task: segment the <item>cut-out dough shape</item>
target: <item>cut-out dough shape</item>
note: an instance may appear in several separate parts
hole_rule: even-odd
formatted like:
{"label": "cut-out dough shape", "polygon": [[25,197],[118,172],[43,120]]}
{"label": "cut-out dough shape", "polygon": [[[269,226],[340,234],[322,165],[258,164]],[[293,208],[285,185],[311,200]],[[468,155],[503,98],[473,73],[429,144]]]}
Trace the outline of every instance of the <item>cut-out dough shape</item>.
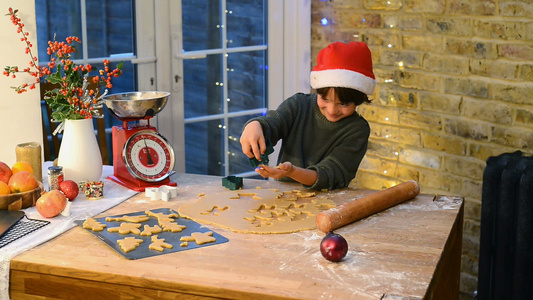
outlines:
{"label": "cut-out dough shape", "polygon": [[123,251],[125,252],[129,252],[137,248],[143,241],[142,239],[138,239],[134,237],[127,237],[121,240],[117,240],[117,242],[120,246]]}
{"label": "cut-out dough shape", "polygon": [[153,234],[160,233],[162,232],[162,228],[160,226],[156,225],[152,226],[146,225],[144,225],[143,230],[140,234],[142,236],[150,236]]}
{"label": "cut-out dough shape", "polygon": [[165,249],[163,248],[172,249],[173,247],[171,244],[167,243],[165,243],[165,239],[159,239],[157,234],[156,236],[152,236],[151,239],[152,243],[149,245],[149,249],[159,251],[161,252]]}
{"label": "cut-out dough shape", "polygon": [[174,232],[172,233],[180,232],[187,227],[183,225],[180,225],[177,223],[176,222],[163,220],[164,221],[159,221],[159,223],[165,232]]}
{"label": "cut-out dough shape", "polygon": [[123,235],[131,233],[134,234],[140,234],[140,230],[139,229],[142,225],[138,223],[121,223],[119,227],[115,227],[107,228],[108,232],[117,232]]}
{"label": "cut-out dough shape", "polygon": [[155,213],[151,211],[145,211],[145,212],[148,216],[156,218],[159,221],[175,221],[173,220],[179,218],[179,215],[174,213],[167,214],[161,213]]}
{"label": "cut-out dough shape", "polygon": [[82,227],[85,229],[89,229],[93,231],[103,231],[104,228],[108,226],[98,221],[93,218],[89,218],[83,223]]}
{"label": "cut-out dough shape", "polygon": [[189,236],[184,236],[180,238],[181,241],[188,242],[194,242],[198,245],[201,245],[207,243],[215,242],[216,240],[213,236],[212,237],[213,233],[212,231],[207,231],[209,232],[194,232]]}
{"label": "cut-out dough shape", "polygon": [[230,191],[208,194],[198,199],[195,203],[183,205],[177,210],[181,217],[188,218],[198,222],[208,223],[240,233],[257,233],[261,234],[286,233],[315,229],[316,225],[315,219],[317,214],[322,211],[337,206],[334,202],[326,197],[318,196],[313,192],[308,192],[296,190],[285,192],[269,189],[245,189],[237,191]]}
{"label": "cut-out dough shape", "polygon": [[106,218],[106,221],[109,222],[122,222],[139,223],[144,222],[149,220],[149,217],[145,215],[141,215],[131,216],[123,215],[125,216],[115,218],[109,217]]}

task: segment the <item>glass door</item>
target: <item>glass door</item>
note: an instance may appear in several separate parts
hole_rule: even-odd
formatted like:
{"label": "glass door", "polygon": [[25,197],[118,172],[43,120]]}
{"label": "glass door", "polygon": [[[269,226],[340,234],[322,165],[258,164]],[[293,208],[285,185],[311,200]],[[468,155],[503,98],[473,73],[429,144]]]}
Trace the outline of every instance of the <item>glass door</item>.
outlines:
{"label": "glass door", "polygon": [[175,58],[182,61],[182,76],[175,77],[175,81],[182,80],[183,88],[184,131],[185,147],[185,169],[187,173],[218,175],[240,174],[250,171],[250,165],[246,156],[242,154],[239,138],[243,124],[252,117],[266,112],[267,102],[267,5],[265,0],[211,0],[209,1],[181,1],[181,7],[177,8],[181,17],[181,39],[173,49]]}

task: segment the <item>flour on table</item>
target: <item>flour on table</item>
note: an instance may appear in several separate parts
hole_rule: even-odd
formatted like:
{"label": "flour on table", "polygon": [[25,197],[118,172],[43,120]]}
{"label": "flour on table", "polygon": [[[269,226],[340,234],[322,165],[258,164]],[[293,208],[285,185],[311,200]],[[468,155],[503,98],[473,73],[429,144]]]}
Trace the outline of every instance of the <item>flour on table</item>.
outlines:
{"label": "flour on table", "polygon": [[245,190],[229,191],[203,195],[194,203],[181,206],[178,210],[180,216],[199,222],[203,222],[229,229],[236,232],[264,234],[289,233],[316,228],[315,218],[318,213],[336,206],[334,202],[326,197],[319,197],[313,192],[300,191],[296,190],[284,192],[271,189],[249,189]]}

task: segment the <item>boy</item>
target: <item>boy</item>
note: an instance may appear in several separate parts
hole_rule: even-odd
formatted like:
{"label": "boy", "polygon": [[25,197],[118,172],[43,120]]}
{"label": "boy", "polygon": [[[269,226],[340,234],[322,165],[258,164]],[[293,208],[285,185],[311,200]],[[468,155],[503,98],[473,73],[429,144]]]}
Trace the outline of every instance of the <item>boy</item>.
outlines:
{"label": "boy", "polygon": [[260,160],[260,155],[266,152],[266,140],[269,139],[274,146],[280,139],[282,142],[278,162],[284,162],[273,168],[263,165],[255,169],[262,177],[271,177],[275,179],[296,181],[311,189],[331,189],[347,187],[354,177],[367,148],[370,129],[367,121],[356,112],[356,107],[363,103],[371,103],[367,96],[373,93],[376,82],[373,72],[371,54],[366,44],[359,42],[342,43],[336,41],[318,53],[317,62],[310,75],[311,88],[316,89],[317,94],[306,94],[298,93],[287,99],[275,110],[268,111],[267,115],[251,119],[246,123],[240,139],[243,152],[246,156]]}

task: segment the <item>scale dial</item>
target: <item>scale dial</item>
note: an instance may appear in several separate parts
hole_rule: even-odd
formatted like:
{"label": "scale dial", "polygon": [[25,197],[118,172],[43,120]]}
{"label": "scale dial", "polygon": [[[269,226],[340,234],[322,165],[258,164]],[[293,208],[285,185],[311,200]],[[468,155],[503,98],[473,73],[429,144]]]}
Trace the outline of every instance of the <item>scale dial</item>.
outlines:
{"label": "scale dial", "polygon": [[157,182],[166,179],[172,172],[174,165],[174,153],[171,146],[161,134],[151,130],[141,130],[130,136],[124,146],[122,155],[126,167],[131,175],[135,178],[149,182]]}

